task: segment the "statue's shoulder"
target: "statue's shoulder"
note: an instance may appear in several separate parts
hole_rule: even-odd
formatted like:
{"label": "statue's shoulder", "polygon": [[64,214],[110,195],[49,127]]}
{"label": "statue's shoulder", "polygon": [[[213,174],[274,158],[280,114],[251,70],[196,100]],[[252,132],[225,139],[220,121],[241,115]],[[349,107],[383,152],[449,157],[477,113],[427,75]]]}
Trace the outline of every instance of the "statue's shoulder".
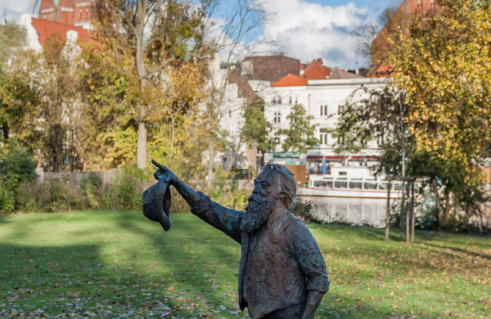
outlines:
{"label": "statue's shoulder", "polygon": [[304,221],[299,218],[291,213],[290,211],[287,218],[287,224],[285,228],[285,234],[286,232],[289,237],[303,237],[307,236],[307,237],[311,236],[311,233]]}
{"label": "statue's shoulder", "polygon": [[294,215],[289,211],[285,211],[285,212],[282,216],[282,217],[279,221],[278,225],[282,232],[287,232],[289,233],[293,231],[294,232],[303,231],[307,230],[307,228],[302,220],[297,217]]}

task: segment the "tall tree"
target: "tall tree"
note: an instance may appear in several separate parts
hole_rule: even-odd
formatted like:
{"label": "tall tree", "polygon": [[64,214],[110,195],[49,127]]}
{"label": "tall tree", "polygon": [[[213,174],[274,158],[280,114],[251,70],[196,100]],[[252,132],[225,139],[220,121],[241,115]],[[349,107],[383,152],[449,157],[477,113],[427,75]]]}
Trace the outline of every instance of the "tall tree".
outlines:
{"label": "tall tree", "polygon": [[244,112],[245,123],[242,129],[242,133],[245,141],[250,148],[255,142],[257,145],[257,149],[265,152],[270,149],[270,141],[268,137],[271,129],[271,124],[267,120],[264,114],[264,110],[265,104],[264,99],[259,97],[255,97],[250,99],[245,107]]}
{"label": "tall tree", "polygon": [[[392,86],[388,85],[382,89],[371,89],[363,87],[352,94],[349,102],[342,108],[335,132],[339,142],[336,147],[338,152],[356,152],[367,146],[370,142],[376,141],[381,156],[375,168],[376,174],[384,176],[389,180],[389,186],[392,179],[398,179],[403,181],[403,193],[406,188],[404,186],[410,178],[414,179],[417,174],[409,169],[409,163],[416,158],[414,151],[415,147],[415,140],[408,130],[408,115],[411,107],[405,102],[405,93]],[[402,221],[407,220],[408,212],[405,200],[407,196],[404,192],[401,204],[400,216]],[[388,237],[390,214],[390,201],[388,201],[386,215],[386,240]],[[408,233],[402,233],[403,238],[409,239]],[[390,189],[388,189],[388,198],[390,195]]]}
{"label": "tall tree", "polygon": [[125,1],[109,0],[97,1],[97,13],[96,31],[105,48],[109,50],[115,68],[123,74],[131,87],[130,91],[133,96],[131,100],[132,117],[137,126],[137,164],[139,168],[144,168],[147,163],[147,138],[148,122],[150,114],[163,105],[160,91],[165,90],[171,69],[179,66],[186,62],[195,62],[208,58],[210,53],[205,42],[205,27],[206,8],[211,5],[213,1],[203,1],[200,6],[189,1],[167,0],[129,0]]}
{"label": "tall tree", "polygon": [[481,171],[479,165],[482,159],[487,153],[491,140],[489,128],[491,124],[491,23],[491,5],[489,1],[458,0],[437,0],[438,13],[415,17],[406,32],[400,31],[399,36],[401,43],[393,53],[390,60],[394,68],[395,82],[398,88],[407,92],[406,102],[412,106],[409,115],[409,130],[415,137],[419,152],[425,152],[443,164],[447,183],[446,191],[455,194],[455,204],[470,214],[478,213],[482,194],[479,190],[481,179]]}
{"label": "tall tree", "polygon": [[78,59],[77,44],[71,39],[65,42],[59,35],[48,38],[39,59],[39,68],[35,76],[38,80],[39,93],[40,95],[38,121],[36,125],[36,138],[37,146],[41,152],[45,166],[49,171],[57,171],[81,169],[81,160],[77,151],[78,127],[77,119],[82,107],[81,103],[80,88],[77,72],[75,72]]}
{"label": "tall tree", "polygon": [[37,64],[37,55],[31,51],[25,51],[23,48],[26,40],[25,30],[19,26],[7,24],[8,25],[0,25],[0,128],[2,132],[2,137],[4,141],[8,140],[12,135],[26,137],[30,136],[34,128],[32,123],[35,118],[35,114],[38,102],[38,96],[36,80],[34,76]]}
{"label": "tall tree", "polygon": [[[214,58],[215,60],[210,67],[205,99],[207,121],[203,124],[207,126],[208,142],[207,157],[208,161],[207,174],[207,185],[210,189],[213,178],[216,152],[220,150],[231,152],[231,158],[236,158],[240,150],[234,142],[227,138],[227,133],[220,130],[220,123],[228,112],[243,112],[246,103],[238,105],[231,105],[229,100],[230,86],[237,74],[236,66],[243,57],[256,52],[262,46],[266,44],[263,39],[259,40],[257,36],[264,19],[264,13],[259,2],[252,0],[233,0],[228,2],[218,1],[209,10],[209,20],[207,32],[211,41],[211,46],[216,53]],[[234,163],[230,163],[230,169]]]}
{"label": "tall tree", "polygon": [[278,133],[285,135],[285,139],[282,146],[285,153],[290,151],[298,153],[303,153],[317,145],[319,142],[317,138],[315,138],[315,133],[316,125],[310,123],[314,116],[307,115],[305,108],[300,104],[295,104],[287,118],[289,122],[289,129],[282,130]]}

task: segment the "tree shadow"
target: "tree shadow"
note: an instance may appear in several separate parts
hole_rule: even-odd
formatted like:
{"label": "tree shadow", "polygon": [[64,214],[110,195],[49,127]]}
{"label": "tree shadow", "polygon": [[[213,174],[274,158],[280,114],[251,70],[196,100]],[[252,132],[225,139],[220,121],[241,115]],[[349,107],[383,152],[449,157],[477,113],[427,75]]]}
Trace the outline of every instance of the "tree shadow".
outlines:
{"label": "tree shadow", "polygon": [[[196,258],[199,252],[191,250],[183,250],[184,236],[175,236],[179,232],[197,237],[196,232],[191,223],[184,223],[172,233],[164,234],[160,226],[135,218],[135,213],[124,213],[108,217],[114,222],[110,225],[100,223],[108,218],[92,221],[87,215],[85,223],[78,226],[82,213],[72,220],[77,226],[73,225],[54,227],[50,235],[63,238],[57,245],[45,245],[34,238],[24,238],[30,234],[24,232],[23,221],[9,235],[5,243],[0,243],[0,318],[20,317],[25,318],[62,315],[78,317],[94,315],[98,318],[133,317],[159,317],[166,313],[183,318],[195,318],[200,314],[206,317],[213,317],[214,311],[237,311],[236,301],[225,303],[223,289],[216,288],[223,280],[218,271],[213,270],[220,261],[238,268],[238,254],[228,249],[227,245],[210,245],[204,237],[198,245],[211,259]],[[134,234],[128,237],[148,243],[151,256],[147,258],[145,244],[137,243],[136,248],[119,241],[117,235],[125,236],[127,231]],[[92,244],[69,244],[87,237]],[[221,235],[211,241],[226,240]],[[30,236],[39,229],[33,226]],[[115,225],[119,225],[120,231],[113,229]],[[196,265],[185,265],[192,260]],[[229,290],[236,292],[236,285]],[[108,236],[104,232],[116,232]],[[166,254],[174,250],[177,254]],[[202,268],[206,268],[206,273],[202,274]],[[28,243],[20,246],[18,242]],[[239,245],[232,243],[239,250]],[[60,214],[57,218],[64,219]],[[194,243],[189,239],[190,246]]]}
{"label": "tree shadow", "polygon": [[6,224],[10,221],[8,221],[6,216],[1,216],[0,214],[0,224]]}
{"label": "tree shadow", "polygon": [[[240,245],[233,240],[194,216],[187,215],[189,219],[178,218],[173,220],[171,231],[164,232],[160,225],[146,219],[141,215],[142,223],[135,223],[135,219],[129,219],[122,216],[118,219],[120,228],[125,231],[144,236],[153,247],[151,249],[156,253],[155,257],[159,260],[159,267],[165,267],[173,283],[182,290],[186,290],[192,294],[205,297],[203,303],[209,305],[211,311],[223,310],[224,300],[228,296],[234,296],[226,303],[229,310],[238,311],[238,300],[236,300],[237,282],[226,278],[235,277],[239,267],[240,255]],[[227,274],[233,276],[226,276],[220,272]]]}
{"label": "tree shadow", "polygon": [[486,254],[484,253],[472,251],[456,247],[455,247],[440,245],[435,244],[426,242],[422,242],[421,245],[433,247],[438,248],[444,250],[449,249],[447,250],[452,250],[452,251],[465,254],[469,256],[475,257],[479,257],[484,259],[491,260],[491,255]]}

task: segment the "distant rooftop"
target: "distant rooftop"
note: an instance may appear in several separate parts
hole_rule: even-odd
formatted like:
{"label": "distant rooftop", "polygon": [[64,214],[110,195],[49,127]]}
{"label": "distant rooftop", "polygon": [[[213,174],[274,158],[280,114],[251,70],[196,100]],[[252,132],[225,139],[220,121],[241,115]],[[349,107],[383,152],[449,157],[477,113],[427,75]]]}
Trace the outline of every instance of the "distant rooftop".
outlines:
{"label": "distant rooftop", "polygon": [[71,25],[60,23],[55,22],[43,19],[32,18],[32,25],[36,31],[38,36],[39,43],[44,47],[48,38],[54,37],[58,37],[64,42],[66,42],[67,31],[76,31],[78,35],[77,40],[80,43],[98,45],[98,43],[91,34],[91,32],[85,29]]}

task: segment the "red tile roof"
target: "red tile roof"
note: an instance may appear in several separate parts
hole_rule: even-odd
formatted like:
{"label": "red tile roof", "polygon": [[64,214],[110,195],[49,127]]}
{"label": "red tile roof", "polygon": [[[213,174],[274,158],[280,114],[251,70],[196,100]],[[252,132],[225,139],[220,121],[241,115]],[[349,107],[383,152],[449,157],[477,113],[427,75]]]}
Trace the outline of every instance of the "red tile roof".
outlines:
{"label": "red tile roof", "polygon": [[328,78],[331,73],[331,69],[323,66],[322,59],[316,59],[318,60],[314,60],[306,67],[304,72],[302,76],[305,78],[309,80],[319,80]]}
{"label": "red tile roof", "polygon": [[271,85],[273,87],[288,87],[303,86],[307,86],[308,82],[306,78],[299,76],[291,74],[289,74]]}
{"label": "red tile roof", "polygon": [[389,65],[383,64],[378,65],[380,66],[375,66],[371,75],[373,77],[378,78],[389,77],[392,75],[393,71],[393,67]]}
{"label": "red tile roof", "polygon": [[80,27],[76,27],[71,25],[59,23],[43,19],[32,18],[32,24],[36,31],[38,35],[39,43],[44,47],[47,39],[54,36],[60,36],[63,41],[66,41],[66,36],[67,32],[72,30],[78,33],[77,41],[80,43],[98,45],[98,43],[89,31]]}

